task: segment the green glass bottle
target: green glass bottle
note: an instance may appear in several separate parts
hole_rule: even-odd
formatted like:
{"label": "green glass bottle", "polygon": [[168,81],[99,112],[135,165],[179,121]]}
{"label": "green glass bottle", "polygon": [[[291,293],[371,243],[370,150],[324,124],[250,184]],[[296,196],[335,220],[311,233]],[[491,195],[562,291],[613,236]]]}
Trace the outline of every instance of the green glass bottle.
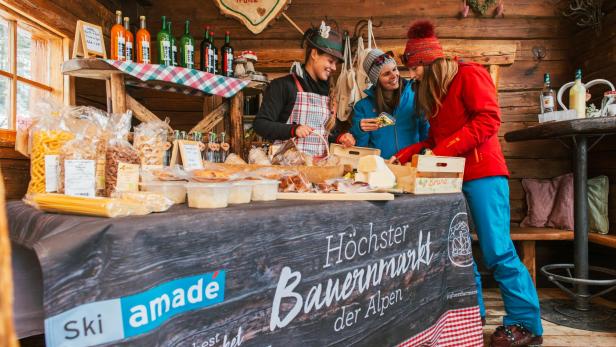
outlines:
{"label": "green glass bottle", "polygon": [[171,46],[170,35],[167,30],[167,26],[166,17],[162,15],[162,26],[161,30],[157,33],[158,49],[158,60],[159,64],[164,65],[171,65]]}
{"label": "green glass bottle", "polygon": [[194,40],[190,33],[190,21],[186,19],[185,26],[185,31],[180,40],[180,65],[183,67],[193,69],[194,67]]}
{"label": "green glass bottle", "polygon": [[174,66],[178,66],[178,60],[177,58],[178,54],[178,50],[177,41],[174,36],[172,30],[172,22],[168,20],[167,25],[167,32],[169,33],[171,50],[171,65]]}

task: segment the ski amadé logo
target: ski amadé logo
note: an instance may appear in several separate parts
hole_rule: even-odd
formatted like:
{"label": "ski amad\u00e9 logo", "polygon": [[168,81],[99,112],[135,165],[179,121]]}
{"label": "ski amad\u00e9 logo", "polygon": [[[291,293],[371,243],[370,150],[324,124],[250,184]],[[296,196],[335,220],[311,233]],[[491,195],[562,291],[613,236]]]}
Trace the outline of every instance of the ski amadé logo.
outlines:
{"label": "ski amad\u00e9 logo", "polygon": [[84,304],[45,320],[46,346],[79,346],[100,344],[123,339],[146,333],[156,328],[174,316],[186,312],[214,305],[224,301],[225,270],[212,272],[183,278],[164,283],[134,295]]}

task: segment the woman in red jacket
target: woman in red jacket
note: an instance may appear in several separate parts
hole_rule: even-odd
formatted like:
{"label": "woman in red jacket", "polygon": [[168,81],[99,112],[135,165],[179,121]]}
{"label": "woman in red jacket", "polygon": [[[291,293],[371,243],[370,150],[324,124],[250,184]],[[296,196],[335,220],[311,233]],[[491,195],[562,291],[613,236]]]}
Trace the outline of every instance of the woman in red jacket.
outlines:
{"label": "woman in red jacket", "polygon": [[[510,237],[510,217],[508,171],[497,136],[501,121],[495,86],[486,69],[481,65],[461,62],[445,57],[440,44],[434,33],[434,27],[430,22],[423,21],[413,24],[409,30],[408,40],[403,59],[418,82],[417,107],[429,118],[430,126],[428,138],[424,141],[410,146],[398,152],[391,160],[403,164],[411,159],[414,154],[431,152],[435,155],[466,157],[463,190],[476,228],[484,262],[489,269],[493,271],[500,288],[506,311],[502,326],[495,331],[491,338],[491,346],[540,346],[542,342],[542,328],[537,293],[529,273],[519,258]],[[481,293],[481,283],[479,274],[475,264],[475,272],[481,316],[486,317]]]}

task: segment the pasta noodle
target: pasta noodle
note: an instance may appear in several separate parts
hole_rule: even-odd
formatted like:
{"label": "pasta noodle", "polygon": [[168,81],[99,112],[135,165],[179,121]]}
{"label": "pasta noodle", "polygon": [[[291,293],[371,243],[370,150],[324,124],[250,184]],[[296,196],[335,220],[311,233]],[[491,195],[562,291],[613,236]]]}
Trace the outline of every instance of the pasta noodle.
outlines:
{"label": "pasta noodle", "polygon": [[108,217],[117,217],[133,215],[145,215],[151,212],[144,204],[122,199],[93,197],[95,198],[69,196],[60,194],[46,193],[40,194],[32,194],[26,202],[41,210],[48,212],[67,213],[91,216]]}
{"label": "pasta noodle", "polygon": [[[28,193],[44,193],[47,191],[46,182],[45,161],[45,157],[49,155],[58,155],[62,146],[67,142],[73,139],[74,135],[70,132],[62,130],[35,130],[33,133],[31,159],[31,166],[30,173],[31,177],[28,189]],[[57,173],[49,173],[54,175]]]}

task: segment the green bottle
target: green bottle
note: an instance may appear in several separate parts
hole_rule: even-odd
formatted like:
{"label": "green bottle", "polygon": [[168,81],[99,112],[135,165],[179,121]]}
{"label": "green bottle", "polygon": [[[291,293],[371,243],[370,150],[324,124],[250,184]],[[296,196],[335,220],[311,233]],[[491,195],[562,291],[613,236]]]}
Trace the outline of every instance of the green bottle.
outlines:
{"label": "green bottle", "polygon": [[174,66],[178,66],[178,58],[177,60],[178,51],[177,42],[172,32],[172,22],[170,21],[168,22],[167,23],[167,33],[168,31],[170,37],[171,55],[171,65]]}
{"label": "green bottle", "polygon": [[167,26],[166,17],[162,15],[162,29],[158,32],[157,36],[158,46],[158,60],[159,64],[164,65],[171,65],[171,46],[170,35],[167,30]]}
{"label": "green bottle", "polygon": [[190,21],[186,19],[185,26],[185,31],[180,40],[180,65],[183,67],[193,69],[194,67],[194,40],[190,33]]}

